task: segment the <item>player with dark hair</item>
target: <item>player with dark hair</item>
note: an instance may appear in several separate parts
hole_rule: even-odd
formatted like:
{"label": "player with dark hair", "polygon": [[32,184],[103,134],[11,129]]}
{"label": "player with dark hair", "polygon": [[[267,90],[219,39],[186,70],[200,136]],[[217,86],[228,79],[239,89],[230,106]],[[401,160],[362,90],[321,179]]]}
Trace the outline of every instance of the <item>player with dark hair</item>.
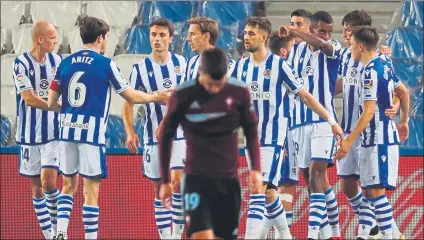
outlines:
{"label": "player with dark hair", "polygon": [[278,183],[278,179],[287,127],[287,119],[283,115],[286,105],[282,100],[287,90],[298,96],[301,100],[321,117],[332,123],[334,134],[342,136],[342,131],[334,119],[312,95],[302,87],[300,80],[296,77],[295,73],[285,60],[271,53],[265,46],[271,32],[271,23],[265,17],[251,17],[247,21],[244,31],[244,42],[246,50],[251,53],[249,57],[238,61],[232,75],[249,86],[254,106],[259,118],[258,131],[261,147],[261,159],[263,187],[257,192],[253,191],[250,197],[248,217],[246,223],[246,233],[245,238],[264,238],[268,229],[261,227],[264,217],[271,220],[265,222],[270,226],[274,226],[280,237],[286,239],[291,237],[283,207],[276,191]]}
{"label": "player with dark hair", "polygon": [[[359,212],[360,228],[364,228],[369,231],[359,231],[358,239],[368,239],[373,215],[371,205],[375,207],[375,217],[383,239],[395,239],[393,230],[395,223],[393,218],[392,208],[385,194],[386,189],[395,190],[398,172],[399,150],[398,145],[408,137],[409,92],[395,74],[391,61],[384,55],[379,55],[376,49],[379,39],[379,35],[376,29],[371,27],[362,27],[352,31],[351,43],[350,48],[353,61],[361,61],[363,68],[360,80],[359,96],[361,100],[360,105],[360,116],[348,137],[341,142],[340,149],[334,154],[334,158],[339,160],[347,155],[356,139],[361,136],[359,151],[359,173],[363,196]],[[384,114],[385,110],[391,107],[394,93],[400,98],[400,107],[401,111],[399,123],[396,125],[394,121]]]}
{"label": "player with dark hair", "polygon": [[250,179],[253,189],[258,189],[261,184],[260,175],[259,148],[256,124],[257,124],[257,117],[251,103],[249,91],[244,84],[232,78],[226,79],[228,60],[224,51],[218,47],[203,51],[199,75],[195,81],[186,82],[178,87],[169,100],[168,111],[163,120],[163,127],[159,144],[159,151],[161,166],[161,182],[160,197],[164,205],[171,194],[168,174],[172,148],[172,142],[178,126],[182,125],[187,143],[187,159],[185,169],[185,179],[182,187],[184,195],[183,199],[189,236],[194,239],[212,239],[216,238],[231,239],[237,239],[237,233],[241,200],[241,193],[237,170],[238,164],[237,128],[242,127],[246,136],[251,162]]}
{"label": "player with dark hair", "polygon": [[[212,19],[205,17],[192,17],[187,22],[189,25],[187,40],[193,52],[199,53],[188,60],[186,72],[184,81],[189,81],[197,79],[200,63],[200,59],[203,52],[204,51],[211,48],[214,48],[217,43],[219,35],[219,26],[217,22]],[[229,58],[228,65],[229,70],[226,74],[230,76],[233,70],[235,61]]]}
{"label": "player with dark hair", "polygon": [[[159,234],[161,239],[180,239],[184,228],[184,224],[182,204],[182,197],[180,191],[181,178],[184,167],[186,143],[185,143],[182,129],[178,128],[174,141],[173,153],[170,168],[171,172],[172,202],[172,209],[170,211],[164,207],[159,199],[160,181],[158,146],[158,138],[155,133],[155,129],[160,129],[160,125],[167,108],[157,103],[144,104],[145,111],[144,134],[143,176],[147,177],[153,184],[155,197],[154,201],[155,219]],[[168,19],[161,18],[153,21],[150,24],[149,36],[152,53],[141,61],[133,66],[130,78],[131,86],[136,89],[149,93],[173,89],[183,81],[186,64],[185,57],[169,52],[169,46],[173,39],[174,26]],[[131,153],[137,153],[137,148],[140,144],[139,139],[133,128],[133,108],[134,104],[125,102],[123,108],[123,120],[127,134],[127,145]],[[172,221],[172,237],[171,234],[171,219]]]}
{"label": "player with dark hair", "polygon": [[[304,9],[297,9],[291,13],[290,25],[292,26],[299,31],[307,33],[309,32],[309,27],[311,23],[312,13]],[[303,42],[304,40],[300,38],[296,37],[295,39],[296,43]]]}
{"label": "player with dark hair", "polygon": [[[106,47],[107,35],[109,27],[104,21],[93,17],[85,17],[80,28],[81,37],[85,47],[81,50],[69,56],[61,62],[57,70],[55,78],[50,87],[48,102],[49,109],[61,112],[59,143],[60,163],[60,169],[64,176],[62,192],[58,198],[57,217],[58,221],[57,239],[68,239],[67,232],[69,221],[73,206],[73,196],[76,192],[79,180],[78,174],[83,177],[84,185],[84,204],[82,210],[85,235],[85,239],[97,239],[99,211],[98,200],[101,179],[107,177],[107,167],[105,149],[106,138],[105,134],[108,120],[112,88],[130,103],[142,103],[157,102],[166,103],[168,93],[149,94],[129,88],[129,84],[121,75],[119,70],[114,61],[102,55]],[[62,95],[62,105],[57,104]]]}
{"label": "player with dark hair", "polygon": [[[337,201],[327,176],[327,167],[333,165],[332,156],[335,142],[343,139],[334,139],[331,127],[320,117],[298,100],[295,100],[295,106],[291,112],[294,144],[296,145],[296,156],[310,191],[310,202],[308,232],[308,238],[317,239],[321,230],[321,238],[340,238],[340,229],[338,219],[338,210]],[[299,31],[289,26],[280,27],[280,33],[284,36],[298,37],[306,41],[299,44],[293,55],[293,65],[302,80],[305,89],[314,95],[330,114],[336,119],[333,100],[335,84],[340,61],[341,45],[335,40],[331,40],[333,28],[333,20],[330,14],[324,11],[319,11],[311,16],[310,34]]]}

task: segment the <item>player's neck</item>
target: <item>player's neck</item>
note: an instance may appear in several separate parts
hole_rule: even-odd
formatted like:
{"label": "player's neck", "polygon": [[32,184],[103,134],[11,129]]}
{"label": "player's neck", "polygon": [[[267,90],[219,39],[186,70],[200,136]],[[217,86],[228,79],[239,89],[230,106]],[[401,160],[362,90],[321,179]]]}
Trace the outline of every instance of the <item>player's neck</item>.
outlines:
{"label": "player's neck", "polygon": [[31,57],[39,63],[43,64],[46,58],[46,52],[44,52],[40,49],[35,46],[33,46],[32,48],[31,46],[30,53]]}
{"label": "player's neck", "polygon": [[379,54],[375,51],[369,51],[371,52],[366,52],[362,53],[361,59],[360,63],[361,61],[362,66],[366,66],[374,57],[378,55]]}
{"label": "player's neck", "polygon": [[99,44],[87,43],[89,44],[84,44],[84,48],[87,48],[92,50],[100,54],[101,50],[101,45]]}
{"label": "player's neck", "polygon": [[165,64],[169,59],[169,52],[167,51],[163,51],[159,52],[157,51],[153,51],[151,55],[153,60],[158,63],[163,64]]}
{"label": "player's neck", "polygon": [[255,52],[251,54],[252,59],[254,64],[259,64],[263,62],[268,54],[268,49],[264,46],[260,46]]}
{"label": "player's neck", "polygon": [[199,51],[200,55],[201,54],[206,50],[209,49],[214,48],[214,46],[210,44],[209,43],[206,47]]}

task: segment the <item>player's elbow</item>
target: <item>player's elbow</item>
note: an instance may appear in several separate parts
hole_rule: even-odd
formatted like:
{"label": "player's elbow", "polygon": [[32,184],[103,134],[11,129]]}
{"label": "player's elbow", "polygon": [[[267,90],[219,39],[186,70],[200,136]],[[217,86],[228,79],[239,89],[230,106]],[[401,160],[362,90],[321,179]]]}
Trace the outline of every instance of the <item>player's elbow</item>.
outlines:
{"label": "player's elbow", "polygon": [[35,105],[35,97],[32,93],[30,94],[26,94],[22,95],[23,100],[24,100],[26,105],[32,107],[36,106]]}
{"label": "player's elbow", "polygon": [[403,87],[396,88],[395,92],[396,96],[398,96],[401,101],[403,101],[407,99],[409,99],[410,95],[409,91],[405,86],[401,86]]}

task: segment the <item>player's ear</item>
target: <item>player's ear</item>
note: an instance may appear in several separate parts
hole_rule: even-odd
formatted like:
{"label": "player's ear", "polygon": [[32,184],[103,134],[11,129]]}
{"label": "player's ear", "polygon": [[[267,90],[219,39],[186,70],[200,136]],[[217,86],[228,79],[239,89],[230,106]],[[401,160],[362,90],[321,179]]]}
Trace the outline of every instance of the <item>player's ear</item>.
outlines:
{"label": "player's ear", "polygon": [[208,42],[210,41],[210,34],[211,33],[207,32],[203,34],[204,38],[205,41]]}

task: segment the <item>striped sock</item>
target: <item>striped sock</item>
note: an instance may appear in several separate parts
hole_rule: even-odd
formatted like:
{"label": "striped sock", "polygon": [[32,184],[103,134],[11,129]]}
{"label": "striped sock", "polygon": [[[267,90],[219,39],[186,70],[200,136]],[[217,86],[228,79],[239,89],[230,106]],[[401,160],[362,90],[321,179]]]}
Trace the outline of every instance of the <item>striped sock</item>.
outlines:
{"label": "striped sock", "polygon": [[173,239],[180,239],[182,234],[184,230],[184,223],[185,225],[184,218],[184,213],[182,207],[182,194],[180,193],[173,193],[172,196],[172,209],[171,207],[173,226],[172,231]]}
{"label": "striped sock", "polygon": [[361,191],[360,191],[352,198],[348,199],[351,206],[354,212],[358,219],[359,219],[359,211],[362,201],[363,196]]}
{"label": "striped sock", "polygon": [[367,200],[364,196],[362,199],[361,205],[359,208],[359,220],[358,237],[365,239],[368,239],[370,234],[371,229],[373,228],[373,224],[371,223],[375,222],[375,216],[373,211],[371,208],[371,203],[368,198]]}
{"label": "striped sock", "polygon": [[248,213],[246,221],[246,229],[245,238],[248,239],[257,239],[259,238],[260,230],[265,210],[265,194],[251,194],[250,196]]}
{"label": "striped sock", "polygon": [[334,193],[332,187],[331,187],[325,192],[326,200],[326,204],[328,216],[328,220],[331,228],[332,230],[332,236],[335,237],[340,237],[339,215],[338,206],[335,194]]}
{"label": "striped sock", "polygon": [[98,231],[98,230],[99,206],[87,205],[84,204],[82,210],[85,235],[85,239],[97,239]]}
{"label": "striped sock", "polygon": [[172,218],[171,211],[163,206],[160,200],[159,199],[155,199],[154,205],[155,215],[155,219],[159,234],[161,239],[170,239],[171,237],[171,222]]}
{"label": "striped sock", "polygon": [[[310,194],[310,200],[308,230],[308,238],[317,239],[318,239],[318,235],[320,231],[320,227],[323,222],[324,219],[327,218],[326,206],[325,195],[322,193],[314,193]],[[325,223],[328,225],[328,222]]]}
{"label": "striped sock", "polygon": [[286,219],[286,217],[283,206],[282,205],[279,197],[277,194],[277,197],[274,202],[271,203],[266,205],[267,215],[267,216],[271,221],[272,225],[274,226],[276,231],[278,231],[280,237],[284,239],[291,239],[291,237],[290,233]]}
{"label": "striped sock", "polygon": [[370,200],[371,200],[375,208],[375,215],[377,220],[377,224],[382,235],[383,239],[391,239],[393,238],[392,225],[394,221],[393,218],[393,214],[391,205],[387,198],[385,194]]}
{"label": "striped sock", "polygon": [[52,232],[53,236],[56,236],[57,228],[57,200],[60,194],[59,190],[56,188],[57,189],[45,193],[46,195],[47,200],[46,202],[48,210],[50,215],[52,227]]}
{"label": "striped sock", "polygon": [[289,229],[290,228],[292,224],[293,220],[293,211],[286,211],[286,218]]}
{"label": "striped sock", "polygon": [[71,213],[72,212],[73,204],[73,196],[66,194],[60,194],[57,200],[57,235],[62,234],[67,237],[67,231]]}
{"label": "striped sock", "polygon": [[45,238],[46,239],[52,239],[53,237],[52,233],[51,232],[51,221],[49,213],[47,207],[46,203],[46,199],[45,197],[41,198],[37,198],[33,197],[32,199],[33,201],[34,209],[36,213],[39,224]]}

